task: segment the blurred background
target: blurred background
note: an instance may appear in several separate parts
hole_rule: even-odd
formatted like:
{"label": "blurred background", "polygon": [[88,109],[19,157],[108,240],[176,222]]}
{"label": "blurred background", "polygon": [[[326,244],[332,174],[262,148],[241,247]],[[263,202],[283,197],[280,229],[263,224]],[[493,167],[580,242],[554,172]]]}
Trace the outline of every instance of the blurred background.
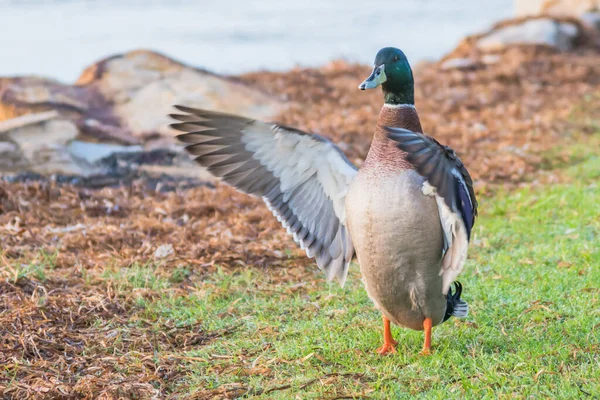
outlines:
{"label": "blurred background", "polygon": [[297,65],[318,66],[338,57],[369,64],[377,48],[393,44],[404,49],[410,60],[435,59],[453,48],[464,36],[487,28],[491,23],[513,15],[513,0],[487,0],[484,7],[480,0],[447,1],[441,0],[360,1],[356,0],[292,1],[266,0],[252,2],[237,0],[212,1],[128,0],[5,0],[0,2],[0,27],[11,34],[0,37],[0,46],[3,50],[0,75],[41,74],[67,82],[74,81],[85,66],[96,59],[138,48],[152,49],[215,72],[231,74],[261,69],[284,70]]}
{"label": "blurred background", "polygon": [[7,176],[59,176],[70,182],[92,179],[96,185],[118,185],[127,177],[140,177],[140,165],[152,165],[155,182],[185,176],[205,181],[213,179],[199,168],[192,168],[191,160],[174,140],[168,116],[174,104],[217,110],[265,120],[278,121],[333,138],[359,166],[368,150],[372,124],[381,102],[379,90],[360,94],[355,87],[367,76],[375,54],[383,46],[403,48],[416,72],[416,99],[426,131],[461,149],[471,146],[472,157],[481,156],[479,174],[486,178],[509,177],[516,180],[528,166],[523,157],[508,163],[503,159],[514,154],[474,151],[473,140],[479,148],[506,136],[510,145],[531,149],[533,144],[519,141],[523,132],[539,132],[546,113],[558,116],[555,109],[562,100],[571,107],[571,96],[582,97],[595,83],[600,26],[600,0],[440,0],[356,1],[264,1],[70,0],[0,0],[0,25],[6,34],[0,36],[0,174]]}

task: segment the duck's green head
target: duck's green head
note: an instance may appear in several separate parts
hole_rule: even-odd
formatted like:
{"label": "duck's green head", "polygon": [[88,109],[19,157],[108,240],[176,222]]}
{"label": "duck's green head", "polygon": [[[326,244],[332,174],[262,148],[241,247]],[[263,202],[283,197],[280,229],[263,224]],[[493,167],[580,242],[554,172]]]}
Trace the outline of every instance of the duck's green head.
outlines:
{"label": "duck's green head", "polygon": [[381,85],[384,93],[385,103],[390,104],[414,104],[414,81],[412,71],[409,63],[404,53],[399,49],[391,47],[381,48],[375,57],[373,73],[362,83],[358,86],[360,90],[373,89]]}

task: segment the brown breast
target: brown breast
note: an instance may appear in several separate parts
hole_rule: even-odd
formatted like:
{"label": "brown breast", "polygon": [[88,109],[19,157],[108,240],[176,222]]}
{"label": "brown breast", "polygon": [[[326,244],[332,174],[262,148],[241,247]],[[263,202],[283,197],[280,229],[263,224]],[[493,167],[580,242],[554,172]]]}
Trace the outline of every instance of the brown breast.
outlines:
{"label": "brown breast", "polygon": [[375,132],[369,152],[365,161],[361,169],[375,169],[383,171],[399,171],[413,168],[411,164],[406,161],[404,152],[397,148],[393,141],[388,138],[385,126],[404,128],[413,131],[422,132],[422,128],[420,122],[417,111],[414,107],[406,105],[394,106],[384,105],[380,112]]}

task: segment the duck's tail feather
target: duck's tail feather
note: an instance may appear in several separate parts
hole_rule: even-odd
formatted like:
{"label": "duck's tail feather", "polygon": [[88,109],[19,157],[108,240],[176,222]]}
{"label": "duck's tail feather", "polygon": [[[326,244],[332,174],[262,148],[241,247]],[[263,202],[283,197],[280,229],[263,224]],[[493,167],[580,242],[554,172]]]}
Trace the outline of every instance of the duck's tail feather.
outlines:
{"label": "duck's tail feather", "polygon": [[466,317],[468,314],[469,308],[467,303],[463,300],[460,297],[462,293],[462,285],[460,282],[454,281],[455,290],[453,294],[450,288],[447,297],[447,306],[446,313],[443,320],[444,321],[448,320],[452,316],[462,318]]}
{"label": "duck's tail feather", "polygon": [[463,318],[467,317],[469,309],[468,305],[464,300],[460,300],[454,304],[454,308],[452,313],[451,315],[455,317],[462,318]]}

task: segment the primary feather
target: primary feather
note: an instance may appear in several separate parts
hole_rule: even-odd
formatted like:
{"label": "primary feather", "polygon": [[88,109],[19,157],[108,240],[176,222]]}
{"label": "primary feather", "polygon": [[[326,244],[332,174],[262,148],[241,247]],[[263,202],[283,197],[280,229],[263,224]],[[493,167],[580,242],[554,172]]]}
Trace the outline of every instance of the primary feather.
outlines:
{"label": "primary feather", "polygon": [[327,273],[328,280],[336,277],[343,286],[354,250],[346,225],[345,198],[350,183],[358,171],[334,144],[321,136],[309,134],[295,129],[223,113],[180,106],[175,106],[182,114],[170,114],[171,118],[181,122],[171,124],[172,128],[184,132],[178,139],[188,144],[187,151],[210,172],[241,191],[262,198],[268,207],[309,257],[315,257],[318,266]]}

